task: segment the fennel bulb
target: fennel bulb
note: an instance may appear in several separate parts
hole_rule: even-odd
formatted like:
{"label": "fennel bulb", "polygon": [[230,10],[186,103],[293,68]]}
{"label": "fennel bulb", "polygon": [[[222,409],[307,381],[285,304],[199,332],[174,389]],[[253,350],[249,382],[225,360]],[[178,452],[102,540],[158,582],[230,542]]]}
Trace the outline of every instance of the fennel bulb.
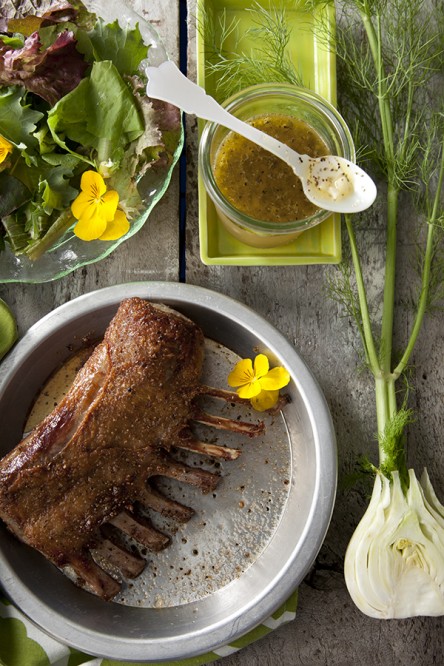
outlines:
{"label": "fennel bulb", "polygon": [[444,614],[444,508],[438,500],[425,469],[420,482],[416,478],[414,471],[409,469],[409,486],[405,494],[402,489],[399,472],[393,472],[391,481],[382,474],[377,474],[370,503],[350,541],[345,556],[344,572],[346,585],[355,604],[362,612],[371,617],[382,619],[422,616],[436,616]]}
{"label": "fennel bulb", "polygon": [[[363,345],[363,357],[374,382],[379,460],[377,468],[368,461],[362,471],[376,473],[373,494],[369,507],[351,539],[345,558],[345,580],[353,602],[367,615],[378,618],[402,618],[426,615],[444,615],[444,509],[437,499],[426,472],[420,483],[406,464],[406,428],[415,419],[409,406],[410,372],[413,354],[426,315],[442,298],[444,254],[444,120],[442,100],[434,91],[436,73],[444,70],[444,49],[442,33],[444,5],[423,0],[393,0],[389,2],[348,0],[340,3],[343,11],[335,40],[335,50],[342,68],[341,103],[358,147],[364,147],[366,167],[376,172],[385,183],[384,195],[385,243],[382,300],[379,312],[368,298],[368,288],[359,249],[359,224],[355,224],[352,216],[344,216],[350,251],[332,284],[332,294],[354,321]],[[399,283],[398,228],[402,226],[410,235],[414,230],[419,262],[419,279],[412,288],[413,318],[403,339],[394,341],[394,329],[399,303],[396,294]],[[417,212],[413,230],[399,210],[400,195],[410,198]],[[311,6],[324,6],[327,0],[308,0]]]}
{"label": "fennel bulb", "polygon": [[[305,0],[297,6],[308,11],[317,34],[337,55],[339,82],[339,108],[351,130],[363,166],[381,180],[378,217],[384,215],[385,227],[378,242],[385,236],[379,303],[365,274],[368,240],[366,235],[368,216],[345,215],[346,240],[342,261],[327,278],[328,292],[355,327],[362,344],[362,357],[374,386],[379,463],[373,464],[365,453],[362,473],[375,475],[373,498],[350,543],[345,560],[345,580],[353,600],[364,613],[377,618],[401,618],[423,615],[444,615],[444,512],[425,473],[420,484],[406,463],[406,429],[414,420],[414,411],[408,407],[413,355],[427,313],[443,302],[444,292],[444,126],[443,99],[437,92],[437,79],[444,70],[444,2],[423,0]],[[251,8],[257,25],[248,37],[258,45],[247,54],[235,40],[239,25],[224,15],[219,37],[211,24],[211,17],[204,14],[206,47],[214,56],[207,73],[218,81],[217,92],[221,100],[254,83],[269,82],[271,70],[273,79],[304,85],[304,73],[296,69],[294,59],[287,49],[289,38],[285,7],[277,8],[275,2],[267,9],[258,4]],[[419,279],[412,281],[408,302],[414,304],[413,316],[401,339],[394,341],[394,327],[400,308],[408,301],[396,298],[399,283],[398,228],[408,232],[408,243],[418,251],[409,258],[419,270]],[[399,211],[399,196],[408,197],[417,214],[415,222]],[[328,17],[336,6],[338,19],[333,40]],[[234,48],[226,49],[228,36],[236,42]],[[407,259],[405,240],[401,261]]]}

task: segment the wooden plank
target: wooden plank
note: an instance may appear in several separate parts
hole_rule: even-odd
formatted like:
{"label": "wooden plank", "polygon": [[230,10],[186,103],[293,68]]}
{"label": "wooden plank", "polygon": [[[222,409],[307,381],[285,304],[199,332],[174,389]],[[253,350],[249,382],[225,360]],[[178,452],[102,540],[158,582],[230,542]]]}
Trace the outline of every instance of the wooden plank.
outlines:
{"label": "wooden plank", "polygon": [[[374,621],[358,611],[349,597],[343,577],[343,559],[348,542],[367,505],[369,487],[357,486],[346,493],[340,486],[355,468],[361,453],[374,451],[374,463],[377,459],[374,394],[371,382],[360,370],[359,342],[347,319],[342,317],[336,303],[328,298],[326,284],[336,268],[326,266],[246,267],[204,266],[199,258],[197,190],[197,124],[195,118],[187,118],[188,189],[187,210],[187,281],[224,293],[250,306],[280,330],[303,356],[319,382],[332,412],[338,443],[339,490],[330,528],[314,566],[300,587],[299,606],[296,619],[243,650],[214,663],[218,666],[347,666],[379,664],[386,666],[401,663],[416,665],[441,663],[444,650],[444,618],[414,618],[401,621]],[[418,474],[426,464],[439,497],[444,498],[444,439],[440,431],[443,405],[444,367],[442,361],[442,335],[443,313],[426,322],[413,362],[417,369],[412,406],[420,408],[418,421],[409,428],[409,450]],[[383,238],[384,212],[376,205],[371,224],[358,236],[372,301],[379,302],[384,254]],[[412,252],[411,239],[405,231],[400,240],[400,271],[397,300],[398,306],[411,300],[411,285],[415,278],[413,265],[407,258]],[[190,78],[196,81],[196,27],[191,19],[189,28],[188,71]],[[403,336],[412,323],[410,310],[401,307],[395,335]],[[195,0],[188,0],[189,17],[195,16]],[[411,211],[405,210],[406,217],[411,219]]]}
{"label": "wooden plank", "polygon": [[[360,454],[373,448],[376,459],[374,398],[371,385],[359,370],[360,362],[355,350],[356,337],[347,320],[342,318],[335,303],[326,296],[326,279],[334,269],[322,266],[269,268],[204,266],[199,260],[197,205],[197,126],[194,117],[187,120],[188,195],[187,200],[187,281],[225,293],[252,307],[277,327],[294,345],[306,360],[321,385],[331,409],[338,439],[340,483],[353,469]],[[441,663],[444,650],[444,618],[418,618],[395,622],[382,622],[369,619],[355,608],[345,587],[342,571],[344,553],[349,539],[367,504],[365,489],[359,486],[347,493],[339,489],[331,526],[313,569],[301,585],[298,615],[295,621],[277,630],[253,645],[216,663],[222,666],[348,666],[393,665],[401,663],[417,666]],[[143,229],[106,260],[79,270],[57,282],[40,285],[0,285],[0,296],[8,302],[16,313],[21,334],[38,319],[58,305],[86,292],[120,282],[157,279],[176,280],[178,273],[178,176],[177,168],[168,191]],[[427,466],[439,497],[444,497],[444,439],[442,435],[442,414],[444,391],[444,366],[442,362],[442,336],[443,314],[427,321],[414,357],[416,390],[412,402],[420,409],[418,421],[409,428],[409,452],[418,472],[423,464]],[[382,233],[383,213],[376,207],[373,220],[360,236],[364,264],[367,268],[372,301],[378,301],[381,287],[380,276],[383,258]],[[178,2],[134,0],[133,5],[155,24],[173,60],[178,58]],[[405,257],[412,251],[409,239],[401,236],[398,304],[409,302],[413,271]],[[188,0],[189,28],[188,70],[190,78],[195,79],[195,2]],[[401,311],[396,327],[397,335],[403,336],[412,318],[406,307]]]}

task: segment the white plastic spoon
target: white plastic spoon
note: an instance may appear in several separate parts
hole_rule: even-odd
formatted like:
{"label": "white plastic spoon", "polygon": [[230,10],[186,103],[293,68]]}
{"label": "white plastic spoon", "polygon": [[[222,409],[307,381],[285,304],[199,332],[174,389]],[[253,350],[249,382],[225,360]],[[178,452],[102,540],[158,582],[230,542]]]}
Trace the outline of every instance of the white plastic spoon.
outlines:
{"label": "white plastic spoon", "polygon": [[148,82],[147,95],[152,98],[169,102],[186,112],[219,124],[241,135],[264,148],[290,165],[296,175],[300,178],[306,197],[319,208],[340,213],[355,213],[366,209],[372,205],[376,196],[376,187],[372,179],[361,168],[344,158],[331,155],[315,158],[300,154],[279,141],[230,114],[200,87],[186,78],[172,61],[166,61],[157,67],[147,67]]}

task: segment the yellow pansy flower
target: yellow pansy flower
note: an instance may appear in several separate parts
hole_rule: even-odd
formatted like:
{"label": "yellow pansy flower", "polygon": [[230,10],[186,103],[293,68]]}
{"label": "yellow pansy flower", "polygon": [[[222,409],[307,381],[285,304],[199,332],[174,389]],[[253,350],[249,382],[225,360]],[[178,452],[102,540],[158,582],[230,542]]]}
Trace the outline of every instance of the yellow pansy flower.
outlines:
{"label": "yellow pansy flower", "polygon": [[100,240],[115,240],[126,234],[130,226],[127,218],[125,214],[121,209],[117,209],[113,220],[108,223],[107,224],[105,232],[100,236]]}
{"label": "yellow pansy flower", "polygon": [[264,411],[273,407],[277,403],[279,396],[279,390],[288,384],[290,380],[290,376],[288,372],[285,368],[279,366],[270,370],[268,357],[263,354],[260,354],[255,357],[254,362],[250,359],[244,359],[238,362],[228,377],[228,383],[230,387],[236,387],[236,391],[240,398],[245,399],[249,399],[254,409],[258,411]]}
{"label": "yellow pansy flower", "polygon": [[102,176],[97,171],[85,171],[82,175],[80,184],[81,192],[72,203],[71,208],[72,214],[78,221],[74,228],[74,234],[81,239],[87,241],[98,239],[103,240],[115,240],[126,234],[129,228],[129,223],[124,212],[117,209],[119,201],[119,194],[114,190],[108,190]]}
{"label": "yellow pansy flower", "polygon": [[6,139],[1,135],[0,136],[0,163],[4,162],[8,155],[8,154],[12,153],[14,146]]}

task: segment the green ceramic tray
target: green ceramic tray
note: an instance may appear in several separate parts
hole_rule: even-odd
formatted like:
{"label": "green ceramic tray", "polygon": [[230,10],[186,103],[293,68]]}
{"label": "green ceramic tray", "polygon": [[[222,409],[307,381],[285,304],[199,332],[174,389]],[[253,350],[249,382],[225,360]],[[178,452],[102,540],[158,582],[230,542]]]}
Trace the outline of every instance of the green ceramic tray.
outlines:
{"label": "green ceramic tray", "polygon": [[[341,258],[341,238],[340,215],[333,215],[319,225],[305,232],[289,245],[267,249],[249,247],[232,237],[219,222],[213,203],[206,193],[200,174],[198,182],[200,251],[202,263],[213,265],[297,265],[338,263]],[[327,47],[325,38],[320,32],[327,26],[333,34],[335,21],[333,8],[323,9],[315,15],[303,11],[304,0],[285,0],[282,4],[285,9],[287,22],[291,29],[291,37],[288,49],[296,68],[302,75],[304,85],[336,104],[336,66],[334,54]],[[250,51],[252,43],[247,31],[252,25],[252,13],[246,9],[254,4],[243,0],[201,0],[197,7],[197,82],[211,95],[216,94],[211,80],[205,76],[206,51],[204,30],[203,11],[213,16],[213,23],[218,31],[219,16],[225,12],[228,24],[234,19],[238,23],[237,35],[242,35],[237,49],[246,53]],[[228,52],[233,51],[235,38],[233,34],[225,43]],[[260,6],[269,7],[268,0],[260,0]]]}

